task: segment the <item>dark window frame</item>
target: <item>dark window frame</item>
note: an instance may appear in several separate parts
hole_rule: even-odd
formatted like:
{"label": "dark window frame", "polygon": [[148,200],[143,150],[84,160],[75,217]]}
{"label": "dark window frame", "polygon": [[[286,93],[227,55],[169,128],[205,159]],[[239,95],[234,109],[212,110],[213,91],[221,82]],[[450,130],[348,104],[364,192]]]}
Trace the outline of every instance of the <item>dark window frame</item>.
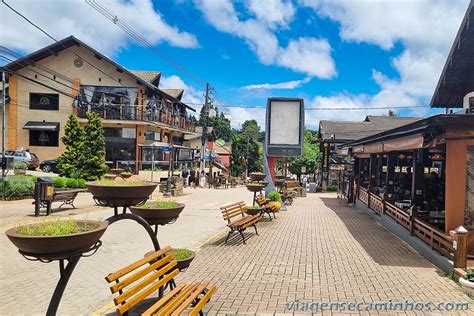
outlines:
{"label": "dark window frame", "polygon": [[[57,111],[59,111],[59,94],[55,93],[42,93],[30,92],[29,95],[29,109],[34,110]],[[47,98],[49,105],[41,104],[43,98]],[[51,101],[55,101],[56,102],[51,102]]]}
{"label": "dark window frame", "polygon": [[[59,147],[59,131],[45,131],[33,130],[29,130],[29,146],[44,147]],[[41,134],[45,134],[48,138],[48,142],[41,142],[39,141]]]}

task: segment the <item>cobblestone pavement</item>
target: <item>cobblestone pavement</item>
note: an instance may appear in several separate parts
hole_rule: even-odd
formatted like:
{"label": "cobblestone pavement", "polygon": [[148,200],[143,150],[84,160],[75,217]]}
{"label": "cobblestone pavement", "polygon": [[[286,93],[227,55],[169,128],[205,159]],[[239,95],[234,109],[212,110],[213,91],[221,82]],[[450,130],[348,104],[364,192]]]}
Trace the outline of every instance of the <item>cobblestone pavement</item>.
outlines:
{"label": "cobblestone pavement", "polygon": [[[224,190],[186,190],[188,194],[177,199],[186,203],[185,211],[175,224],[160,228],[159,239],[162,246],[170,244],[177,247],[190,247],[201,244],[191,267],[179,277],[187,281],[208,280],[218,285],[218,290],[205,309],[210,314],[245,314],[272,315],[295,312],[284,308],[286,304],[299,300],[300,305],[305,302],[372,302],[376,301],[463,302],[468,300],[458,286],[406,244],[379,225],[362,211],[339,204],[334,194],[319,194],[297,199],[287,212],[278,212],[276,220],[258,223],[260,236],[255,236],[252,228],[247,234],[247,245],[243,245],[239,235],[235,235],[224,245],[227,232],[217,206],[233,201],[242,200],[251,201],[251,194],[243,188]],[[136,260],[152,247],[143,229],[134,223],[123,222],[111,225],[102,239],[104,244],[96,255],[81,260],[67,287],[59,311],[59,315],[89,315],[94,312],[105,313],[110,311],[111,296],[103,276]],[[2,281],[0,289],[4,302],[0,310],[3,315],[43,315],[46,309],[58,277],[57,263],[43,264],[25,261],[3,235],[0,240],[2,252],[0,276]],[[96,207],[86,213],[74,217],[103,218],[110,216],[111,210]]]}
{"label": "cobblestone pavement", "polygon": [[[102,239],[103,245],[95,255],[80,260],[70,280],[58,311],[59,315],[90,315],[94,311],[112,301],[108,285],[104,279],[107,274],[141,258],[148,251],[153,250],[152,244],[144,229],[132,221],[121,221],[109,226]],[[59,277],[59,270],[57,262],[47,264],[27,261],[20,255],[3,233],[0,236],[1,257],[0,262],[0,292],[3,302],[0,308],[0,315],[44,315]],[[196,248],[226,226],[217,206],[239,200],[251,201],[253,195],[243,187],[231,189],[186,189],[184,195],[175,199],[186,204],[186,208],[174,224],[160,227],[158,233],[160,244],[166,246]],[[31,216],[33,212],[32,200],[0,202],[0,216],[2,220],[0,226],[3,231],[17,224],[44,220],[44,216],[39,219]],[[69,210],[53,213],[54,217],[70,216],[80,219],[98,219],[103,220],[113,215],[112,209],[94,206],[90,194],[84,193],[79,197],[76,210]]]}
{"label": "cobblestone pavement", "polygon": [[[217,284],[218,290],[206,307],[210,314],[266,314],[291,313],[295,310],[285,310],[285,304],[299,299],[300,304],[307,302],[372,302],[376,301],[451,302],[464,302],[468,300],[457,285],[405,243],[379,225],[362,211],[339,204],[334,194],[319,194],[297,199],[287,212],[280,212],[273,222],[266,221],[258,224],[260,236],[255,236],[250,228],[247,245],[242,244],[237,235],[224,245],[226,233],[217,236],[203,247],[189,269],[182,275],[186,281],[208,280]],[[337,315],[340,311],[332,313]]]}

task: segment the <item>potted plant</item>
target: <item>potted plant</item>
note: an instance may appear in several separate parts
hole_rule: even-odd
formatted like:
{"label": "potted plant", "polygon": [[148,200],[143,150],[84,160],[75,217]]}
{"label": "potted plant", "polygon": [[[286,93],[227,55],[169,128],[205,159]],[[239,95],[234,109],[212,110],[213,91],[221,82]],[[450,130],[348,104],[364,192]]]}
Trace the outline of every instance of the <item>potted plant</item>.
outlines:
{"label": "potted plant", "polygon": [[9,239],[20,251],[28,254],[41,255],[48,255],[68,253],[88,249],[92,246],[101,238],[107,227],[107,223],[102,221],[84,220],[60,219],[53,221],[48,221],[27,225],[20,226],[7,230],[6,234]]}
{"label": "potted plant", "polygon": [[158,184],[159,183],[128,179],[124,179],[121,177],[117,177],[113,180],[109,179],[103,179],[86,183],[88,189],[96,200],[102,205],[116,207],[136,205],[147,200],[153,192]]}
{"label": "potted plant", "polygon": [[18,162],[14,163],[14,174],[17,175],[24,175],[26,174],[27,166],[24,162]]}
{"label": "potted plant", "polygon": [[265,184],[257,182],[253,182],[246,184],[247,189],[252,192],[257,192],[261,191],[265,188],[267,184]]}
{"label": "potted plant", "polygon": [[195,257],[195,252],[188,249],[182,248],[176,248],[178,249],[173,249],[168,252],[167,254],[169,254],[173,253],[177,256],[175,256],[175,260],[177,261],[177,266],[180,271],[182,271],[188,268]]}
{"label": "potted plant", "polygon": [[254,181],[258,181],[256,182],[264,180],[266,176],[267,175],[261,172],[253,172],[249,174],[249,175],[253,182]]}
{"label": "potted plant", "polygon": [[263,208],[257,205],[253,206],[251,205],[247,205],[246,208],[246,214],[251,215],[257,215],[261,213]]}
{"label": "potted plant", "polygon": [[276,207],[275,211],[279,211],[281,207],[281,195],[279,192],[275,191],[272,191],[268,193],[269,204],[273,205],[277,206]]}
{"label": "potted plant", "polygon": [[469,296],[474,297],[474,269],[468,269],[466,275],[463,277],[459,278],[459,282],[461,285],[464,293],[468,294]]}
{"label": "potted plant", "polygon": [[133,174],[130,172],[121,172],[120,175],[122,178],[127,179],[131,177],[132,177]]}
{"label": "potted plant", "polygon": [[130,211],[146,220],[150,225],[165,225],[174,222],[179,216],[185,206],[184,204],[173,201],[152,201],[148,202],[141,206],[134,206],[130,207]]}

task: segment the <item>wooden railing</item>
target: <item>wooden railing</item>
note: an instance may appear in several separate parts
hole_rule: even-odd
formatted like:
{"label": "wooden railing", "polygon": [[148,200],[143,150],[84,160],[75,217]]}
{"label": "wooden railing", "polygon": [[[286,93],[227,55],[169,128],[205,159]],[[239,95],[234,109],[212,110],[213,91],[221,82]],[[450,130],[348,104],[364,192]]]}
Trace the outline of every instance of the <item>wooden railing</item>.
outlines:
{"label": "wooden railing", "polygon": [[453,246],[453,239],[449,236],[446,235],[441,231],[432,226],[417,218],[414,218],[412,232],[413,230],[414,235],[418,237],[427,243],[433,249],[439,252],[443,255],[450,259],[454,259],[454,254],[455,250]]}
{"label": "wooden railing", "polygon": [[364,187],[359,187],[359,197],[358,197],[363,203],[367,205],[368,203],[368,193],[367,189],[363,188]]}
{"label": "wooden railing", "polygon": [[370,207],[372,209],[379,214],[383,214],[384,212],[384,202],[382,198],[373,193],[369,193],[369,199],[368,204]]}
{"label": "wooden railing", "polygon": [[[461,253],[467,249],[460,249],[458,240],[458,249],[455,249],[453,245],[453,238],[447,235],[442,231],[418,218],[416,214],[405,211],[396,206],[364,188],[356,185],[355,190],[358,199],[380,215],[385,214],[389,216],[399,224],[410,232],[411,235],[416,236],[422,240],[432,248],[451,260],[454,260],[456,267],[456,262],[464,262],[465,255],[459,253]],[[462,243],[466,244],[467,237],[463,235],[464,242]]]}
{"label": "wooden railing", "polygon": [[391,203],[385,202],[385,213],[391,217],[398,223],[404,227],[408,230],[410,229],[411,225],[410,220],[410,216],[409,214]]}

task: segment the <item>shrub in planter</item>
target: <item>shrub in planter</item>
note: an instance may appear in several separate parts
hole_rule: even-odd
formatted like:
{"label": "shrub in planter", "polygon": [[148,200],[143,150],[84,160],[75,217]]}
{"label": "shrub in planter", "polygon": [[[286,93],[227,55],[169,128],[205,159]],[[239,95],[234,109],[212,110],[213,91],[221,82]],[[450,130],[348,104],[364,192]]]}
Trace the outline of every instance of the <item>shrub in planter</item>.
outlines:
{"label": "shrub in planter", "polygon": [[55,188],[62,188],[66,187],[67,179],[62,177],[57,177],[53,178],[53,183]]}
{"label": "shrub in planter", "polygon": [[461,284],[463,291],[464,292],[469,295],[469,296],[474,297],[474,269],[468,269],[467,272],[467,274],[459,279],[459,283]]}
{"label": "shrub in planter", "polygon": [[11,176],[6,178],[5,183],[5,197],[8,199],[17,199],[34,195],[34,182],[32,178],[33,177],[17,175],[15,176]]}
{"label": "shrub in planter", "polygon": [[248,205],[246,207],[246,213],[249,215],[256,215],[261,213],[262,209],[260,206],[254,205],[256,206]]}
{"label": "shrub in planter", "polygon": [[173,201],[151,201],[153,202],[148,202],[141,206],[134,206],[130,207],[130,211],[135,214],[143,218],[151,225],[163,225],[167,224],[172,223],[178,218],[185,206],[184,204]]}
{"label": "shrub in planter", "polygon": [[271,191],[270,193],[269,191],[268,197],[270,200],[269,204],[272,205],[276,206],[276,207],[275,211],[279,211],[281,207],[281,195],[280,193],[275,191]]}
{"label": "shrub in planter", "polygon": [[60,219],[53,221],[47,221],[34,224],[16,227],[6,231],[6,235],[15,246],[21,251],[33,254],[40,255],[60,254],[61,253],[88,249],[98,241],[106,230],[107,226],[106,222],[83,220]]}
{"label": "shrub in planter", "polygon": [[175,259],[177,262],[177,266],[181,271],[187,269],[191,263],[195,256],[194,252],[188,249],[183,248],[173,249],[166,254],[169,254],[174,253],[175,255]]}
{"label": "shrub in planter", "polygon": [[328,185],[327,187],[327,191],[332,192],[336,192],[338,190],[338,186],[336,185]]}
{"label": "shrub in planter", "polygon": [[27,166],[24,162],[16,162],[18,163],[14,163],[14,174],[17,175],[17,174],[19,175],[26,174]]}

